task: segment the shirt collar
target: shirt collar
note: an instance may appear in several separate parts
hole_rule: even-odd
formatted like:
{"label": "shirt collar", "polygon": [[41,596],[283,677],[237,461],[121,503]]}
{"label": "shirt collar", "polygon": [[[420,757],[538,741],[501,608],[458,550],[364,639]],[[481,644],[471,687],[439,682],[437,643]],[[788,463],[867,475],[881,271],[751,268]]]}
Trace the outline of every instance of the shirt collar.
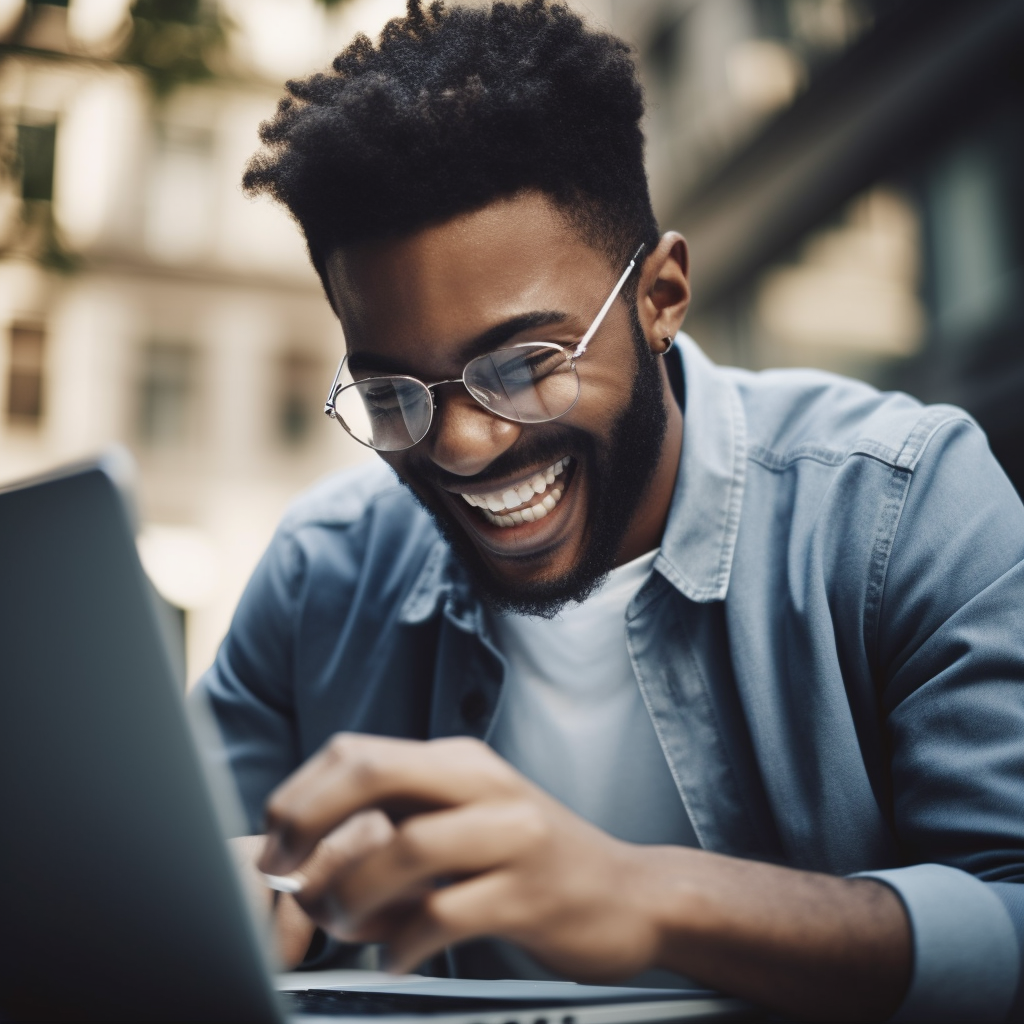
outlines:
{"label": "shirt collar", "polygon": [[728,587],[739,523],[745,480],[746,450],[746,422],[738,390],[725,373],[712,364],[689,336],[682,332],[675,339],[683,362],[686,397],[681,461],[661,549],[653,567],[695,603],[724,600]]}
{"label": "shirt collar", "polygon": [[[686,396],[681,460],[662,544],[653,568],[694,602],[723,601],[727,592],[739,522],[745,480],[746,424],[739,393],[732,381],[706,357],[689,335],[681,332],[676,339],[679,356],[683,361]],[[448,597],[459,606],[448,610],[460,626],[471,630],[473,618],[466,579],[442,540],[433,545],[400,611],[399,620],[410,625],[424,621],[434,614],[442,597]]]}
{"label": "shirt collar", "polygon": [[447,546],[443,540],[438,539],[430,549],[415,582],[403,603],[399,612],[399,622],[406,624],[419,624],[432,617],[435,613],[440,599],[452,590],[452,582],[451,575],[456,566]]}

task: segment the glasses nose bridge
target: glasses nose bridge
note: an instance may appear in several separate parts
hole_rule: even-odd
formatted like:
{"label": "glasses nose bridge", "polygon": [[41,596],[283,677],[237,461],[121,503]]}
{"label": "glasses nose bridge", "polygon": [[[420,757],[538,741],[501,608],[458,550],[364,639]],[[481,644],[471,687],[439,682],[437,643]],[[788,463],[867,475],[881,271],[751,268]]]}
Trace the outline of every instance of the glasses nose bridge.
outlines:
{"label": "glasses nose bridge", "polygon": [[486,406],[478,401],[466,385],[463,377],[455,378],[438,381],[424,385],[431,397],[432,404],[436,413],[439,409],[438,396],[435,389],[446,385],[462,385],[462,393],[471,399],[474,405],[486,410]]}

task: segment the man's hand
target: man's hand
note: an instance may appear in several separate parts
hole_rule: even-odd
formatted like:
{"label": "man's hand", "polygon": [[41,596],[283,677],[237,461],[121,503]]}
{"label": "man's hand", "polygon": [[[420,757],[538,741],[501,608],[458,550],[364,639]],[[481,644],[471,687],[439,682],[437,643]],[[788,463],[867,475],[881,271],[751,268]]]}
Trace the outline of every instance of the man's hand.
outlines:
{"label": "man's hand", "polygon": [[231,850],[253,900],[269,915],[273,915],[272,925],[278,961],[285,969],[293,967],[300,963],[308,950],[315,930],[315,925],[301,909],[291,896],[274,892],[267,887],[255,866],[255,861],[264,844],[264,836],[241,837],[231,840]]}
{"label": "man's hand", "polygon": [[464,738],[419,742],[341,734],[271,794],[267,810],[268,838],[258,867],[273,874],[295,874],[302,884],[297,903],[332,935],[350,941],[388,942],[394,971],[407,970],[449,944],[485,934],[517,942],[551,970],[580,980],[610,982],[658,965],[681,972],[714,987],[799,1016],[882,1020],[896,1010],[908,983],[911,958],[910,928],[898,897],[882,884],[801,872],[684,848],[639,846],[619,841],[591,826],[530,783],[482,743]]}
{"label": "man's hand", "polygon": [[658,935],[634,886],[643,870],[634,857],[640,848],[618,841],[588,824],[541,791],[480,742],[463,738],[423,743],[340,734],[273,794],[268,804],[268,843],[259,867],[273,873],[296,873],[303,882],[297,901],[330,934],[347,941],[388,941],[393,970],[408,970],[447,945],[481,934],[500,936],[524,946],[555,971],[578,977],[626,977],[644,968],[654,955]]}

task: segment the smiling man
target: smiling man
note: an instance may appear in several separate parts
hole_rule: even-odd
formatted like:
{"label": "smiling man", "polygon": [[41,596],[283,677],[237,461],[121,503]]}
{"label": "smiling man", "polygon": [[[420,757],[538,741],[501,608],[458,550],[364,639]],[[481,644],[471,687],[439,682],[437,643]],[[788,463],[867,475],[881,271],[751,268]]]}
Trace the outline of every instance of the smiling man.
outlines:
{"label": "smiling man", "polygon": [[654,222],[643,165],[642,98],[628,49],[557,5],[411,9],[385,29],[378,47],[358,38],[327,73],[291,83],[244,182],[291,209],[345,333],[345,352],[324,411],[383,461],[330,479],[294,504],[254,576],[216,661],[198,687],[215,709],[254,833],[248,854],[299,890],[277,904],[285,958],[312,962],[313,921],[337,940],[386,943],[396,970],[442,955],[447,970],[470,977],[558,976],[607,981],[684,975],[789,1014],[854,1019],[1019,1019],[1024,866],[1024,509],[967,414],[814,372],[747,373],[714,367],[680,329],[690,298],[686,242]]}
{"label": "smiling man", "polygon": [[[657,356],[670,348],[688,303],[685,242],[674,232],[660,241],[650,222],[627,229],[610,254],[583,243],[564,213],[544,193],[529,188],[402,239],[353,245],[328,257],[326,282],[345,331],[347,354],[328,411],[360,441],[376,448],[428,510],[491,607],[550,615],[568,600],[582,601],[610,569],[658,547],[677,475],[683,420]],[[652,247],[649,322],[645,328],[618,295],[626,287],[634,295],[646,245],[630,256],[640,235]]]}

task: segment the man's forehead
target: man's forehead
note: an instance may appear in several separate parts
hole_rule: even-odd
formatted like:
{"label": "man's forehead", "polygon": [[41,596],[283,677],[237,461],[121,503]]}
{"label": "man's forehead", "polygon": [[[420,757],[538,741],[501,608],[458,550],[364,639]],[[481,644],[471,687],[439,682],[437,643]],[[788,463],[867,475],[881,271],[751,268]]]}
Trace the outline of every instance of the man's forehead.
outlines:
{"label": "man's forehead", "polygon": [[592,305],[591,290],[601,291],[610,272],[605,255],[585,244],[553,205],[542,197],[524,196],[491,204],[483,209],[423,229],[407,237],[339,248],[327,260],[328,279],[350,349],[387,346],[390,338],[408,337],[412,333],[428,342],[468,341],[508,320],[541,312],[560,312],[573,319]]}

